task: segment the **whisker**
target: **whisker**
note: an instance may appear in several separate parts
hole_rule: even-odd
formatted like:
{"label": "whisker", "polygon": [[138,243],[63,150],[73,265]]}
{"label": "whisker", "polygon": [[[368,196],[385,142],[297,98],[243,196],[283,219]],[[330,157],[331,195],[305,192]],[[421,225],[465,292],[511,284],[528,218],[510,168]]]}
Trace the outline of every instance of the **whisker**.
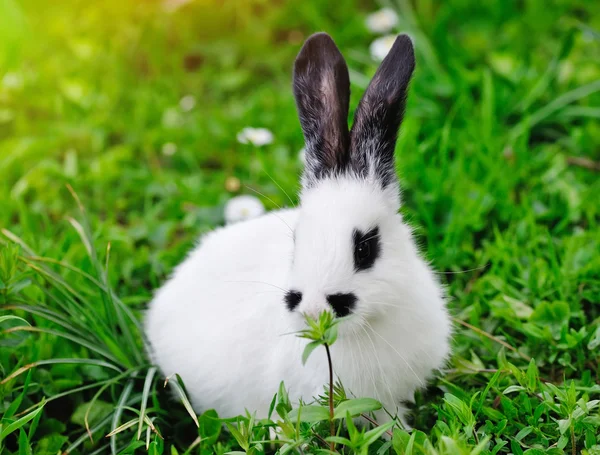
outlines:
{"label": "whisker", "polygon": [[[348,349],[351,355],[352,365],[357,365],[356,359],[355,356],[354,349]],[[354,375],[358,377],[358,388],[360,392],[362,389],[362,375],[358,374],[360,375]],[[354,339],[358,338],[355,326],[350,326],[352,331],[352,335]]]}
{"label": "whisker", "polygon": [[422,387],[426,386],[425,385],[420,377],[416,373],[410,364],[399,352],[394,346],[390,344],[387,340],[374,330],[368,321],[364,319],[365,324],[371,331],[385,342],[390,348],[396,352],[396,353],[411,371]]}
{"label": "whisker", "polygon": [[361,324],[360,328],[364,331],[368,338],[373,348],[373,350],[376,360],[378,364],[379,370],[381,376],[380,377],[381,380],[388,390],[389,395],[390,397],[390,401],[393,402],[394,401],[394,397],[390,387],[388,383],[384,379],[384,371],[380,361],[378,353],[374,343],[371,337],[363,326]]}
{"label": "whisker", "polygon": [[418,317],[420,313],[419,313],[418,309],[412,306],[405,306],[393,304],[386,302],[379,302],[367,301],[367,305],[379,306],[388,307],[392,307],[396,309],[411,313],[413,316],[417,316],[416,320],[417,318],[421,322],[426,322],[426,320],[420,317]]}
{"label": "whisker", "polygon": [[460,274],[473,272],[483,270],[488,267],[490,263],[488,262],[480,266],[471,269],[467,269],[458,271],[434,271],[435,274],[444,275]]}
{"label": "whisker", "polygon": [[[379,399],[378,395],[379,395],[374,375],[371,367],[369,366],[371,365],[367,366],[367,361],[363,358],[362,343],[357,343],[358,348],[361,359],[363,364],[370,374],[371,380],[373,387],[375,396],[372,398]],[[361,389],[360,392],[362,394],[365,392]],[[364,328],[361,327],[363,330],[364,332]]]}
{"label": "whisker", "polygon": [[272,203],[279,209],[280,209],[281,211],[282,207],[274,201],[268,196],[261,192],[253,188],[246,184],[244,184],[244,187],[249,190],[261,196],[268,200]]}
{"label": "whisker", "polygon": [[267,282],[252,280],[245,281],[237,280],[227,280],[222,282],[227,283],[236,283],[257,284],[262,284],[271,286],[280,290],[284,292],[285,293],[287,293],[287,290],[276,285]]}
{"label": "whisker", "polygon": [[272,176],[264,169],[263,170],[263,171],[272,181],[279,189],[283,192],[290,202],[292,207],[295,207],[294,201],[292,199],[282,186],[278,184]]}
{"label": "whisker", "polygon": [[[274,201],[269,197],[259,191],[252,188],[247,185],[244,185],[246,188],[265,198],[275,205],[279,210],[283,210],[281,206]],[[268,212],[272,215],[279,219],[282,223],[286,225],[293,235],[294,231],[291,227],[290,227],[288,223],[283,220],[280,216],[273,212]]]}

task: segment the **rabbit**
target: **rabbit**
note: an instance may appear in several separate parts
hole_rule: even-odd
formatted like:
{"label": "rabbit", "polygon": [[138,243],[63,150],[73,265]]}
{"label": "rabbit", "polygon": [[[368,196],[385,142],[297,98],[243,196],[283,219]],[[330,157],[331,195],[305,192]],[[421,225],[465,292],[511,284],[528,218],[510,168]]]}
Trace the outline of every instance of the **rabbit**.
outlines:
{"label": "rabbit", "polygon": [[338,340],[331,346],[334,373],[350,396],[377,398],[385,407],[375,415],[381,422],[397,416],[406,425],[406,403],[414,400],[414,394],[447,360],[450,353],[451,324],[443,289],[427,262],[421,257],[411,233],[400,213],[399,182],[395,171],[394,152],[398,131],[403,117],[408,86],[416,63],[411,38],[400,34],[377,70],[356,110],[353,126],[348,130],[350,88],[347,64],[330,36],[321,32],[308,37],[294,63],[293,89],[305,142],[306,158],[298,207],[270,212],[260,217],[219,228],[205,235],[162,287],[155,294],[145,317],[145,332],[151,358],[166,377],[178,372],[185,384],[192,404],[197,412],[215,408],[221,417],[233,417],[251,411],[259,418],[267,417],[269,407],[282,379],[293,402],[308,402],[322,393],[329,380],[326,351],[317,348],[303,366],[302,353],[308,341],[293,334],[305,327],[305,314],[315,318],[325,309],[344,319],[340,322]]}

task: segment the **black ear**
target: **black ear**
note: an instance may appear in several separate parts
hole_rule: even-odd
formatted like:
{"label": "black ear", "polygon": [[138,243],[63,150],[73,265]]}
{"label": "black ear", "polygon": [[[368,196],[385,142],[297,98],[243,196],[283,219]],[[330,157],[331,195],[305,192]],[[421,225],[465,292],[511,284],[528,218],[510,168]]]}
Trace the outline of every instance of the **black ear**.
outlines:
{"label": "black ear", "polygon": [[344,59],[331,37],[324,33],[318,33],[309,37],[298,54],[294,67],[293,88],[301,125],[305,137],[306,165],[303,178],[304,186],[308,187],[323,176],[342,171],[348,164],[350,138],[348,128],[348,114],[350,90],[348,69]]}
{"label": "black ear", "polygon": [[396,176],[394,164],[394,152],[398,130],[404,114],[408,87],[415,65],[415,60],[412,40],[406,35],[400,35],[396,39],[392,47],[375,74],[358,106],[351,132],[350,160],[352,168],[361,175],[375,175],[382,183],[384,187],[396,180]]}

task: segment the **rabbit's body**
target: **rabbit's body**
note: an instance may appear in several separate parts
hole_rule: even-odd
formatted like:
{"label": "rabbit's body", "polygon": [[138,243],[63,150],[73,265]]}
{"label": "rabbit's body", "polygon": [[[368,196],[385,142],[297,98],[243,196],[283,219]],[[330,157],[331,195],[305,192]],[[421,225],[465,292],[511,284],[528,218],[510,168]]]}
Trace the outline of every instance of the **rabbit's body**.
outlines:
{"label": "rabbit's body", "polygon": [[[225,227],[206,235],[158,292],[150,306],[146,320],[146,331],[152,358],[166,376],[179,373],[198,412],[214,407],[224,418],[242,414],[247,409],[263,418],[282,379],[293,401],[310,401],[322,392],[329,379],[325,349],[315,351],[304,366],[300,358],[308,341],[293,334],[304,327],[304,313],[314,317],[324,310],[332,310],[339,316],[350,316],[340,323],[338,339],[331,349],[334,371],[350,396],[378,398],[389,412],[403,417],[402,400],[412,400],[414,391],[423,385],[435,369],[442,367],[449,353],[450,323],[441,288],[428,266],[420,257],[409,230],[398,213],[399,192],[393,164],[393,145],[414,60],[410,41],[400,37],[382,64],[357,111],[351,139],[347,129],[347,70],[333,42],[324,34],[308,39],[296,62],[295,90],[307,147],[307,162],[299,208],[277,211],[249,221]],[[322,109],[323,126],[314,119]]]}
{"label": "rabbit's body", "polygon": [[205,236],[184,262],[175,271],[172,278],[157,292],[146,318],[146,331],[153,360],[167,376],[176,372],[183,378],[193,404],[198,411],[213,408],[225,416],[244,414],[244,408],[266,414],[265,404],[269,404],[285,371],[300,361],[302,349],[300,340],[292,336],[279,336],[290,331],[289,316],[283,302],[283,289],[286,284],[293,244],[288,225],[294,226],[298,210],[284,210],[217,230]]}

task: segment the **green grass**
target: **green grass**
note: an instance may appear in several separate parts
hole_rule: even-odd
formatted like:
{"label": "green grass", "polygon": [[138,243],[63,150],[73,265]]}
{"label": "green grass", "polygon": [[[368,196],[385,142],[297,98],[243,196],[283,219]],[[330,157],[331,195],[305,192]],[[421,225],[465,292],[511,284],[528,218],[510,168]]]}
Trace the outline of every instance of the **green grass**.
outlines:
{"label": "green grass", "polygon": [[[332,9],[315,0],[288,2],[199,0],[171,14],[155,2],[0,0],[0,263],[0,454],[111,453],[149,453],[210,454],[250,448],[248,453],[263,453],[270,423],[246,419],[230,434],[210,411],[198,417],[199,430],[182,400],[172,400],[145,358],[137,323],[152,293],[200,235],[223,222],[223,204],[234,195],[224,184],[229,176],[241,180],[241,193],[263,192],[265,206],[285,205],[298,189],[298,151],[303,144],[290,87],[291,67],[302,40],[313,31],[328,30],[345,54],[352,73],[353,107],[376,67],[367,50],[374,37],[364,26],[365,15],[383,5],[357,0],[338,0]],[[519,454],[600,453],[600,173],[600,3],[584,1],[467,2],[462,0],[398,2],[392,4],[401,18],[398,30],[412,34],[417,47],[417,66],[397,154],[405,214],[415,228],[424,251],[447,285],[456,326],[453,357],[448,370],[415,399],[413,435],[395,429],[392,448],[381,439],[371,445],[369,453],[508,453]],[[277,411],[291,441],[306,441],[305,454],[327,447],[318,437],[329,436],[328,422],[292,424],[284,390],[278,392]],[[275,134],[275,143],[260,149],[237,143],[236,134],[245,126],[267,127]],[[194,94],[197,106],[188,113],[180,110],[179,99]],[[364,438],[348,426],[356,453],[364,453]],[[177,152],[169,157],[161,152],[165,143],[175,143]],[[291,442],[290,453],[301,451]]]}

